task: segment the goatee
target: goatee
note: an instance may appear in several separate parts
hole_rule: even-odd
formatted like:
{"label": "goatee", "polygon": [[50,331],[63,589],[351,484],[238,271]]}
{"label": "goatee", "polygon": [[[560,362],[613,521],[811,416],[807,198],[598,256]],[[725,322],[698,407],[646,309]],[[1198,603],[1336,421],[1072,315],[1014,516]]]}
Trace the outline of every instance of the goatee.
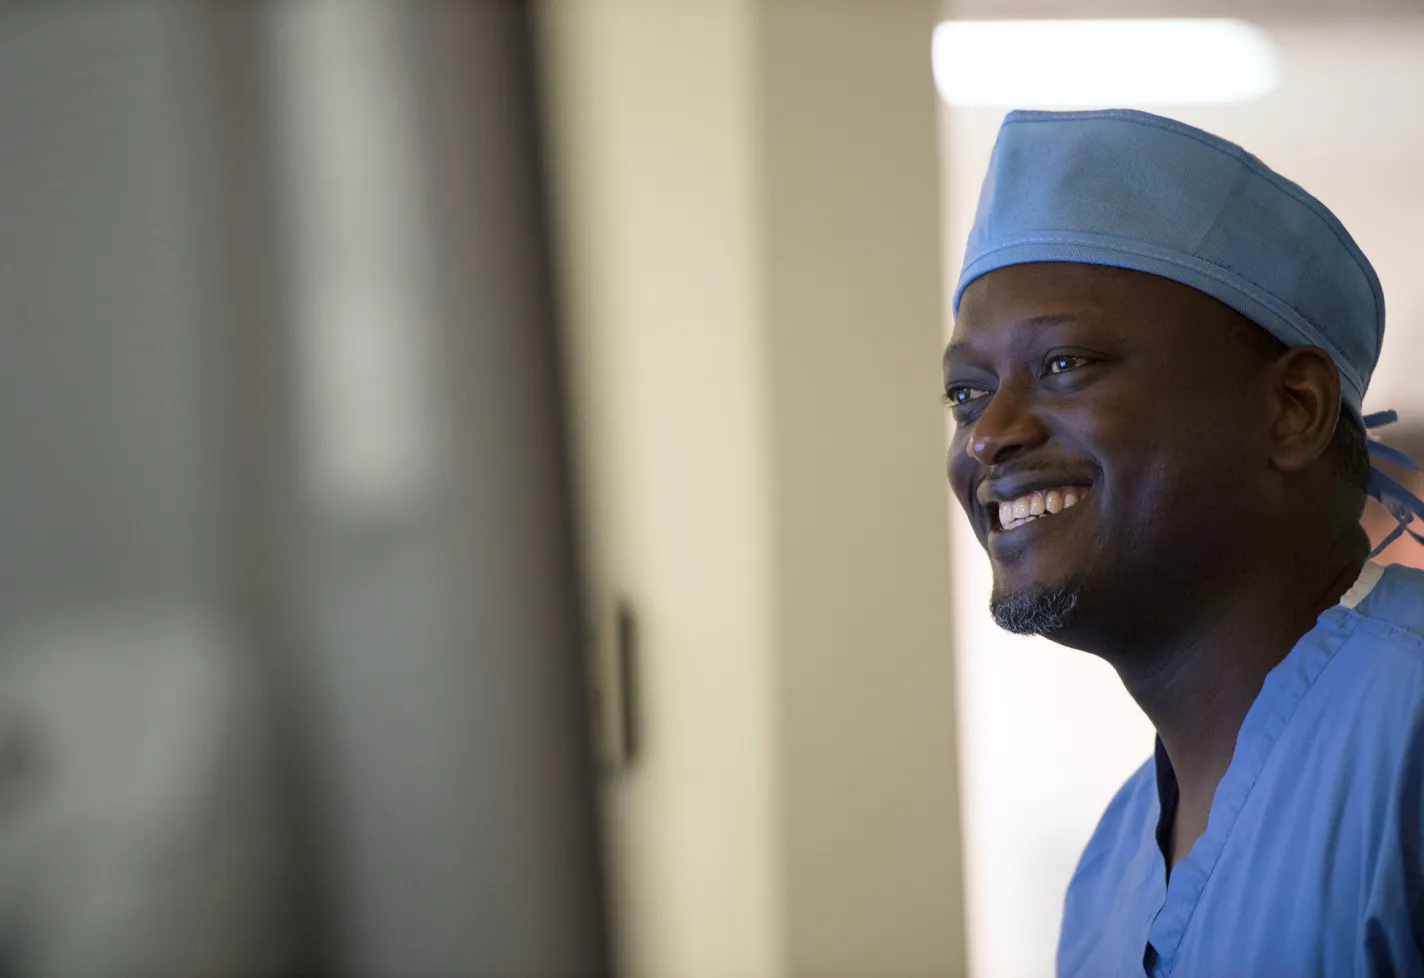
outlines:
{"label": "goatee", "polygon": [[1070,626],[1077,613],[1081,590],[1075,581],[1066,584],[1050,586],[1034,586],[1015,589],[994,589],[990,599],[990,611],[996,623],[1002,628],[1014,634],[1049,636]]}

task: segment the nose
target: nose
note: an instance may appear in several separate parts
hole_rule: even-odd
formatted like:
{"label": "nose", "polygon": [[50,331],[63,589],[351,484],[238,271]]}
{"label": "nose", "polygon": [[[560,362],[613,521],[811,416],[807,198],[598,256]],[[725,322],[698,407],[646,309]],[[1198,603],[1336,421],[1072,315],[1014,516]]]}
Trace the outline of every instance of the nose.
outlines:
{"label": "nose", "polygon": [[988,405],[974,422],[967,441],[965,450],[967,455],[984,466],[1003,464],[1025,451],[1043,443],[1047,436],[1047,431],[1041,420],[1031,408],[1030,398],[1005,384],[992,395]]}

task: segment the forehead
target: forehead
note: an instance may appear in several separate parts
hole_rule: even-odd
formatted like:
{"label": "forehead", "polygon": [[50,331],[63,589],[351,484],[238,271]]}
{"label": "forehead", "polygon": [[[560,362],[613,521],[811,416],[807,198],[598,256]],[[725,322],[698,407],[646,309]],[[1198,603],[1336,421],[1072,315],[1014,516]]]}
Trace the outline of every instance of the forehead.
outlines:
{"label": "forehead", "polygon": [[955,343],[991,342],[1003,335],[1048,323],[1071,322],[1078,328],[1131,337],[1143,344],[1179,346],[1190,349],[1208,349],[1226,337],[1237,314],[1217,300],[1180,283],[1138,271],[1078,263],[1056,262],[1015,265],[997,269],[972,282],[963,293],[953,333]]}

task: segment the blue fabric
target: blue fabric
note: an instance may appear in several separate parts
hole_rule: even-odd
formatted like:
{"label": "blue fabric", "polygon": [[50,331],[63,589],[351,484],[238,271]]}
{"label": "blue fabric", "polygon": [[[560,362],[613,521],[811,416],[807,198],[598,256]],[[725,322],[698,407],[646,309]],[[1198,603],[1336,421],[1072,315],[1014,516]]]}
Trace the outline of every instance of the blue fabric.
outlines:
{"label": "blue fabric", "polygon": [[[1385,507],[1396,520],[1396,525],[1369,554],[1371,558],[1380,554],[1406,532],[1417,543],[1424,545],[1424,537],[1409,527],[1417,517],[1424,517],[1424,502],[1372,464],[1367,494]],[[1370,438],[1367,444],[1367,451],[1371,457],[1388,459],[1395,464],[1416,472],[1422,468],[1404,452]],[[1397,421],[1397,413],[1391,410],[1379,412],[1365,416],[1362,421],[1367,429],[1372,430]]]}
{"label": "blue fabric", "polygon": [[1384,298],[1374,269],[1338,219],[1320,202],[1233,143],[1170,119],[1130,109],[1083,112],[1014,111],[1006,116],[994,148],[953,301],[956,315],[963,291],[974,279],[1003,266],[1030,262],[1065,261],[1124,267],[1163,276],[1210,294],[1268,330],[1288,346],[1317,345],[1329,352],[1340,370],[1345,405],[1357,416],[1380,350],[1385,322]]}
{"label": "blue fabric", "polygon": [[1217,789],[1207,830],[1167,879],[1156,835],[1161,808],[1157,778],[1172,786],[1164,754],[1144,765],[1113,799],[1081,859],[1067,895],[1057,969],[1062,978],[1110,978],[1147,975],[1201,978],[1424,975],[1424,572],[1392,565],[1354,609],[1332,607],[1268,676],[1239,733],[1232,763]]}

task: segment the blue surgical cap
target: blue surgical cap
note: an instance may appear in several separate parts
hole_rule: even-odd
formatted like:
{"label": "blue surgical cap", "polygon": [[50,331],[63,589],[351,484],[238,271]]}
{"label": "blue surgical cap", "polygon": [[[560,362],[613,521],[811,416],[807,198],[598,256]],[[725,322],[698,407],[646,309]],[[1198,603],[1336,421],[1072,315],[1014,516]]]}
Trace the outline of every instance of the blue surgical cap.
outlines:
{"label": "blue surgical cap", "polygon": [[1326,349],[1338,367],[1344,404],[1361,419],[1362,401],[1379,354],[1384,332],[1384,299],[1376,272],[1342,224],[1321,202],[1235,144],[1180,122],[1140,111],[1114,110],[1069,112],[1015,111],[1006,116],[995,144],[952,305],[957,316],[963,290],[978,277],[999,268],[1022,263],[1064,261],[1134,269],[1174,280],[1209,294],[1254,321],[1288,346],[1313,345]]}

